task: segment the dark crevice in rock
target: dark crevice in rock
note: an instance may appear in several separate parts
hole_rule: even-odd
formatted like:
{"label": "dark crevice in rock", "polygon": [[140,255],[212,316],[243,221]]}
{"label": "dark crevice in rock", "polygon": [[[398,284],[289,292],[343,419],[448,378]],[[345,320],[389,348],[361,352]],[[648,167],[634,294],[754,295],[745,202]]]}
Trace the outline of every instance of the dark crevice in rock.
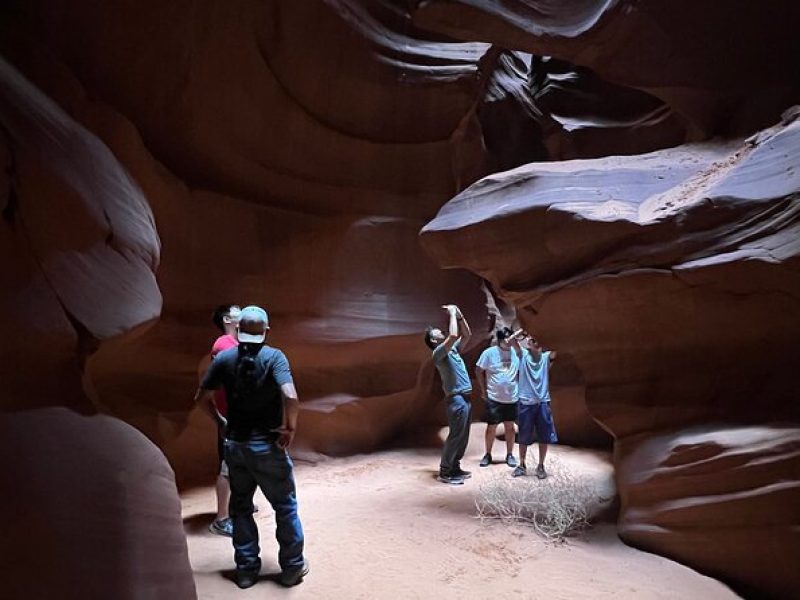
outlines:
{"label": "dark crevice in rock", "polygon": [[10,182],[6,192],[5,204],[2,210],[2,217],[11,227],[13,229],[15,225],[15,218],[18,208],[18,198],[15,186],[14,186],[13,182]]}
{"label": "dark crevice in rock", "polygon": [[15,185],[16,175],[16,171],[15,156],[10,142],[11,138],[6,129],[0,126],[0,140],[8,156],[7,163],[4,167],[5,190],[3,190],[0,200],[0,213],[2,217],[13,229],[19,201]]}
{"label": "dark crevice in rock", "polygon": [[92,335],[88,328],[75,317],[59,299],[59,302],[63,310],[65,315],[75,331],[77,336],[76,350],[75,351],[81,373],[85,373],[86,360],[99,349],[100,343],[98,339]]}

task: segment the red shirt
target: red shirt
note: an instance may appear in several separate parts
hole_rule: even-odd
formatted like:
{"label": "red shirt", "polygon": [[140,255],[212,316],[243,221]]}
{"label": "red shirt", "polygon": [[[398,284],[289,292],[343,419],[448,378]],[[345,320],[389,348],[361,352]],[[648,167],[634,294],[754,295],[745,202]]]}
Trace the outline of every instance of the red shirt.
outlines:
{"label": "red shirt", "polygon": [[[238,340],[230,335],[226,334],[217,338],[212,347],[211,352],[212,359],[220,352],[238,346]],[[222,388],[215,390],[214,395],[216,406],[222,416],[227,416],[227,403],[224,390],[225,389]]]}

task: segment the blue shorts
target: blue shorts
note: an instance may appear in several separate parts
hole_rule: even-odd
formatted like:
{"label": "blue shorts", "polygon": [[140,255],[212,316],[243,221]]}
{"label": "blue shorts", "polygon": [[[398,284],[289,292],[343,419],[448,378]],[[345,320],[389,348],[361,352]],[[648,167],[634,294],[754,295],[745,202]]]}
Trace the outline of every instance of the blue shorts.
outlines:
{"label": "blue shorts", "polygon": [[520,444],[528,446],[535,442],[544,443],[556,443],[558,439],[555,428],[549,402],[533,404],[524,404],[519,402],[518,417],[519,432],[518,439]]}

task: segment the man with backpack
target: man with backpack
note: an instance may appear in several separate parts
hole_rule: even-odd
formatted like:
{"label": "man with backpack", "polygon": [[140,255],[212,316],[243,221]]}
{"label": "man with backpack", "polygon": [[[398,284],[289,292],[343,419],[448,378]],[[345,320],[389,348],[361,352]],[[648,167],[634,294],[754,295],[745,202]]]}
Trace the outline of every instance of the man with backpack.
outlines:
{"label": "man with backpack", "polygon": [[[217,423],[225,429],[225,460],[228,466],[231,492],[230,515],[232,521],[236,582],[241,589],[256,584],[261,566],[258,530],[253,515],[253,496],[258,485],[275,511],[276,535],[279,546],[280,582],[287,586],[299,584],[308,572],[308,563],[303,556],[304,536],[298,513],[292,462],[287,452],[296,431],[299,403],[289,364],[283,352],[265,344],[269,325],[267,312],[256,306],[248,306],[241,311],[237,334],[239,345],[219,353],[212,362],[196,395]],[[225,388],[228,410],[227,418],[221,415],[211,400],[215,389]]]}

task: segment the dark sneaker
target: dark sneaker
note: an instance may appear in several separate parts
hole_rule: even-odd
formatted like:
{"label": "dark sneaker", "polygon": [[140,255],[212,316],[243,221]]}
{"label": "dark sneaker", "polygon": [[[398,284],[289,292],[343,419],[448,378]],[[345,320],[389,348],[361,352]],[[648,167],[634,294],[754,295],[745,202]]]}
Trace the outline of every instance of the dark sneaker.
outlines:
{"label": "dark sneaker", "polygon": [[541,464],[537,466],[536,473],[536,477],[539,479],[544,479],[548,476],[542,464]]}
{"label": "dark sneaker", "polygon": [[235,576],[235,582],[239,588],[244,589],[251,587],[258,581],[259,571],[253,570],[237,570]]}
{"label": "dark sneaker", "polygon": [[456,475],[446,475],[440,474],[437,479],[441,482],[446,484],[455,485],[464,485],[464,478]]}
{"label": "dark sneaker", "polygon": [[517,467],[518,463],[516,459],[512,454],[508,454],[505,461],[507,465],[508,466],[512,468]]}
{"label": "dark sneaker", "polygon": [[466,471],[459,468],[453,472],[453,475],[457,477],[461,477],[463,479],[468,479],[472,477],[472,475],[470,471]]}
{"label": "dark sneaker", "polygon": [[486,467],[492,464],[492,459],[491,455],[487,452],[482,458],[479,464],[480,467]]}
{"label": "dark sneaker", "polygon": [[232,520],[229,518],[214,520],[209,527],[209,530],[213,533],[220,535],[231,537],[233,536]]}
{"label": "dark sneaker", "polygon": [[280,583],[288,588],[299,584],[308,573],[310,569],[310,565],[308,560],[305,560],[301,566],[283,570],[280,576]]}
{"label": "dark sneaker", "polygon": [[512,473],[512,477],[516,477],[525,476],[527,475],[527,472],[526,467],[520,465],[516,467]]}

